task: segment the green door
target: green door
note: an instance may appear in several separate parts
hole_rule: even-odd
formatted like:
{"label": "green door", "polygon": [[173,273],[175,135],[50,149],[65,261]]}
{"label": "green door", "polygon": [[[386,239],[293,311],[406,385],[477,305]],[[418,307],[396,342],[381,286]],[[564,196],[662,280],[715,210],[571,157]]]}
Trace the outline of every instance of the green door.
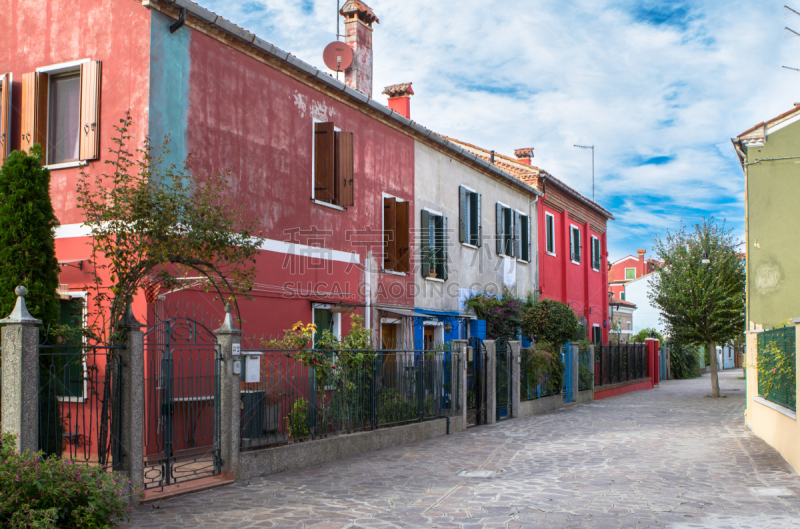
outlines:
{"label": "green door", "polygon": [[[84,398],[84,366],[80,348],[65,348],[58,364],[59,377],[57,396],[62,397]],[[70,328],[80,329],[83,325],[83,311],[84,303],[82,298],[73,298],[69,300],[61,300],[60,324]],[[72,343],[81,339],[70,336],[67,341]]]}
{"label": "green door", "polygon": [[322,331],[326,329],[333,333],[333,315],[328,309],[314,309],[314,322],[316,326],[316,332],[314,336],[314,347],[316,348],[322,335]]}

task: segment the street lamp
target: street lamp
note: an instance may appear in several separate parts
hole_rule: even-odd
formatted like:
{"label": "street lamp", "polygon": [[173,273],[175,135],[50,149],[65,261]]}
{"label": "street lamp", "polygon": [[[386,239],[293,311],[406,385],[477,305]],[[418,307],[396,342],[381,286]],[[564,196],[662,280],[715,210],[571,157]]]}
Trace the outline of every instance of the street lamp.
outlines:
{"label": "street lamp", "polygon": [[584,146],[575,144],[574,147],[585,149],[591,149],[592,153],[592,201],[595,201],[595,186],[594,182],[595,178],[594,173],[595,173],[594,152],[595,147],[593,145],[589,146]]}
{"label": "street lamp", "polygon": [[703,254],[703,258],[701,261],[702,264],[707,265],[711,263],[707,252],[704,252]]}

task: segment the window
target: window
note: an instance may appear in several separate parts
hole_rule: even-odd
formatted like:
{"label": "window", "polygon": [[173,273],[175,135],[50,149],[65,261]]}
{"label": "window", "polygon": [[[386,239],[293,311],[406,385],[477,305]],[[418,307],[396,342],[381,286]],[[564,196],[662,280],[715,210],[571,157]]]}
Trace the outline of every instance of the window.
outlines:
{"label": "window", "polygon": [[575,226],[571,226],[570,229],[571,234],[570,241],[570,245],[571,259],[574,263],[579,264],[581,263],[582,249],[581,232],[579,228]]}
{"label": "window", "polygon": [[593,327],[593,335],[592,340],[594,344],[599,345],[602,343],[602,330],[600,326],[595,324]]}
{"label": "window", "polygon": [[447,218],[439,214],[422,209],[421,214],[420,236],[421,244],[421,268],[423,277],[447,280],[448,274],[448,243]]}
{"label": "window", "polygon": [[409,225],[410,215],[409,202],[399,200],[394,197],[383,197],[384,217],[383,225],[384,235],[384,270],[407,273],[410,269],[409,232]]}
{"label": "window", "polygon": [[631,280],[636,279],[636,269],[634,268],[626,268],[625,271],[625,279],[627,280]]}
{"label": "window", "polygon": [[621,300],[625,301],[625,292],[623,292],[625,291],[621,292],[620,297]]}
{"label": "window", "polygon": [[554,215],[549,213],[545,213],[546,235],[546,252],[555,255],[555,246]]}
{"label": "window", "polygon": [[513,210],[509,207],[499,202],[496,205],[496,250],[498,255],[503,255],[511,257],[515,257],[516,235],[514,223],[515,218]]}
{"label": "window", "polygon": [[515,237],[515,254],[520,261],[531,262],[531,234],[530,217],[515,210],[514,215]]}
{"label": "window", "polygon": [[599,271],[601,267],[601,248],[600,239],[592,235],[591,240],[591,256],[592,268],[597,271]]}
{"label": "window", "polygon": [[353,133],[336,131],[333,122],[314,122],[313,175],[314,179],[312,199],[334,205],[345,207],[354,205],[354,162]]}
{"label": "window", "polygon": [[9,152],[10,136],[11,90],[11,85],[12,73],[7,73],[0,76],[0,167],[2,167]]}
{"label": "window", "polygon": [[101,61],[78,61],[39,69],[22,76],[21,149],[28,151],[35,143],[41,145],[48,165],[99,159],[99,118]]}
{"label": "window", "polygon": [[[55,377],[62,383],[54,384],[55,380],[50,381],[56,388],[56,396],[63,400],[81,399],[85,398],[85,373],[86,369],[85,360],[80,347],[56,350],[59,354],[53,358],[57,364]],[[60,324],[74,329],[82,329],[84,320],[84,299],[78,296],[60,300]]]}
{"label": "window", "polygon": [[323,330],[329,330],[335,337],[340,337],[340,328],[341,313],[333,313],[330,309],[330,305],[316,305],[313,309],[313,322],[316,326],[316,331],[314,335],[314,346],[316,348],[322,336]]}
{"label": "window", "polygon": [[629,332],[632,328],[632,324],[631,322],[627,322],[627,330],[629,330]]}
{"label": "window", "polygon": [[473,245],[478,247],[482,246],[482,225],[481,206],[482,196],[476,192],[469,189],[464,186],[459,186],[459,238],[460,242]]}

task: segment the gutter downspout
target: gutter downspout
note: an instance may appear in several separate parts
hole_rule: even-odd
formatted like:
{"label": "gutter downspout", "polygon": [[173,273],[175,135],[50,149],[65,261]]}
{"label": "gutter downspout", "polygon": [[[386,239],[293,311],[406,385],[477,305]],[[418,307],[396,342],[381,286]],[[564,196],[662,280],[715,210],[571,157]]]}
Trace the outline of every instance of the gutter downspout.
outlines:
{"label": "gutter downspout", "polygon": [[171,34],[176,32],[178,30],[185,24],[186,18],[186,8],[181,7],[179,17],[177,21],[170,25],[169,30]]}
{"label": "gutter downspout", "polygon": [[367,251],[367,264],[365,272],[365,289],[364,293],[365,301],[365,329],[371,330],[371,277],[372,255],[372,251]]}
{"label": "gutter downspout", "polygon": [[742,166],[744,177],[744,193],[745,215],[745,257],[746,263],[745,270],[746,274],[745,289],[746,298],[745,317],[746,330],[750,330],[750,324],[749,320],[750,312],[750,295],[749,291],[750,277],[750,256],[749,233],[748,198],[748,168],[750,164],[747,161],[747,156],[741,147],[741,142],[736,138],[730,139],[739,158]]}
{"label": "gutter downspout", "polygon": [[[539,256],[538,238],[539,232],[539,224],[538,205],[537,207],[536,226],[534,242],[532,245],[532,252],[535,253],[535,258],[530,256],[535,266],[529,272],[533,277],[528,279],[531,283],[533,292],[537,294],[539,285],[538,286]],[[532,212],[532,205],[538,203],[540,196],[535,194],[534,200],[529,201],[529,219],[533,219]],[[534,230],[530,228],[532,236]],[[538,300],[538,293],[537,295],[536,294]]]}

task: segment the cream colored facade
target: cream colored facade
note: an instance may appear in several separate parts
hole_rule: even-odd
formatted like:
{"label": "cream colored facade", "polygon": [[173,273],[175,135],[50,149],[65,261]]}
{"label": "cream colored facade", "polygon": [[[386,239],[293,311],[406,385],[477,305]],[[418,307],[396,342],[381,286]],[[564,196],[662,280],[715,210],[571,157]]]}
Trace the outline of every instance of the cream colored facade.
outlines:
{"label": "cream colored facade", "polygon": [[[758,436],[779,452],[796,471],[800,473],[800,424],[797,420],[795,412],[759,397],[758,386],[757,359],[757,337],[760,330],[746,331],[746,376],[747,408],[745,412],[745,423]],[[796,332],[800,335],[800,319],[795,320]],[[800,336],[796,336],[796,342],[800,347]],[[800,379],[796,378],[796,385]],[[796,359],[800,356],[796,353]]]}

